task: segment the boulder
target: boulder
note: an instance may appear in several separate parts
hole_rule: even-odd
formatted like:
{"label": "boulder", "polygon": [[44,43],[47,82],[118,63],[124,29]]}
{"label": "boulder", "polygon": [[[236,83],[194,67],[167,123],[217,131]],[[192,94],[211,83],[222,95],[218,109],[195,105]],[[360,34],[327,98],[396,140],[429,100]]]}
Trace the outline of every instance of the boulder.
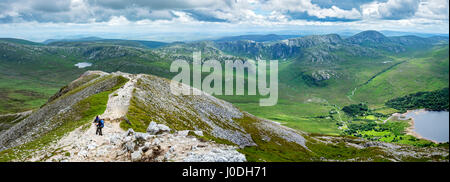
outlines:
{"label": "boulder", "polygon": [[139,150],[136,151],[132,153],[131,154],[131,161],[134,162],[139,161],[141,159],[142,155],[141,151]]}
{"label": "boulder", "polygon": [[87,147],[88,150],[92,150],[96,148],[98,146],[94,143],[90,143]]}
{"label": "boulder", "polygon": [[125,136],[131,136],[135,134],[135,131],[131,128],[129,128],[126,133]]}
{"label": "boulder", "polygon": [[175,152],[175,146],[171,146],[173,147],[170,147],[169,152],[171,153]]}
{"label": "boulder", "polygon": [[124,148],[128,151],[133,152],[135,147],[135,143],[132,141],[128,141],[130,142],[127,142],[124,144]]}
{"label": "boulder", "polygon": [[167,126],[162,124],[158,124],[158,126],[160,130],[160,132],[164,132],[162,133],[166,132],[170,132],[170,128]]}
{"label": "boulder", "polygon": [[151,144],[150,142],[145,142],[144,145],[144,147],[150,148]]}
{"label": "boulder", "polygon": [[194,135],[195,134],[199,136],[203,136],[203,132],[201,131],[194,131]]}
{"label": "boulder", "polygon": [[133,138],[135,138],[131,136],[127,136],[124,138],[124,142],[128,142],[133,141]]}
{"label": "boulder", "polygon": [[147,133],[136,132],[135,135],[136,139],[139,140],[149,140],[151,137],[151,135]]}
{"label": "boulder", "polygon": [[116,135],[112,135],[109,140],[110,144],[115,145],[117,145],[121,143],[121,138],[120,137]]}
{"label": "boulder", "polygon": [[155,135],[160,134],[166,132],[170,132],[170,128],[168,126],[161,124],[157,124],[157,123],[152,121],[149,125],[147,129],[147,133],[149,133],[151,135]]}
{"label": "boulder", "polygon": [[183,131],[179,131],[177,132],[178,136],[182,136],[185,137],[189,134],[189,130],[181,130]]}
{"label": "boulder", "polygon": [[158,145],[162,142],[157,138],[155,138],[152,143],[152,145]]}
{"label": "boulder", "polygon": [[245,155],[244,155],[240,153],[235,150],[231,150],[213,149],[213,150],[207,153],[196,153],[192,152],[188,153],[188,155],[184,160],[184,162],[245,162],[246,160]]}
{"label": "boulder", "polygon": [[154,135],[158,133],[159,131],[159,127],[156,125],[158,124],[152,121],[149,125],[146,131],[147,131],[147,133]]}

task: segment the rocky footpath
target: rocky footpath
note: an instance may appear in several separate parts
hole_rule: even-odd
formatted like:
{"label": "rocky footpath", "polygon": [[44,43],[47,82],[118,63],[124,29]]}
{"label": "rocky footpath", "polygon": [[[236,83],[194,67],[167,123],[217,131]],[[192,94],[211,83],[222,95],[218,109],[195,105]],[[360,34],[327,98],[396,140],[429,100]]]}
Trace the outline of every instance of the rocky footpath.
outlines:
{"label": "rocky footpath", "polygon": [[98,162],[129,161],[136,162],[233,162],[245,162],[246,159],[244,155],[236,151],[237,147],[214,143],[214,142],[200,140],[191,134],[202,135],[202,131],[188,131],[188,130],[172,132],[167,126],[161,124],[151,123],[146,133],[136,132],[131,129],[127,131],[121,130],[118,122],[107,122],[103,131],[104,136],[95,135],[95,125],[86,130],[82,127],[77,129],[50,147],[38,153],[31,161],[72,162],[85,162],[83,161]]}

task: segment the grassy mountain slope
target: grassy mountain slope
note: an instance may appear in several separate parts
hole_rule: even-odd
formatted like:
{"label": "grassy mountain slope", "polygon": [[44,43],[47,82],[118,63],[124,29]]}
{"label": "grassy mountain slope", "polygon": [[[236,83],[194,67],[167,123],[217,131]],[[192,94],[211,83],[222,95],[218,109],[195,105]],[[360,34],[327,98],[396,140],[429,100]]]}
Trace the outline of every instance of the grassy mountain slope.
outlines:
{"label": "grassy mountain slope", "polygon": [[[406,145],[398,145],[367,141],[352,137],[339,137],[311,134],[291,129],[270,121],[258,118],[240,110],[228,103],[208,95],[194,96],[177,96],[166,93],[170,87],[169,80],[150,75],[134,75],[135,82],[127,117],[121,119],[123,129],[132,128],[138,131],[145,130],[151,121],[167,125],[173,130],[198,130],[203,131],[204,136],[194,135],[203,140],[210,140],[223,144],[240,146],[239,151],[245,155],[248,161],[417,161],[448,161],[448,148],[442,147],[435,147],[419,148]],[[40,109],[34,112],[20,123],[2,134],[1,146],[7,149],[0,152],[0,161],[28,161],[38,152],[77,128],[81,128],[95,117],[105,111],[108,98],[114,97],[113,92],[130,80],[118,74],[108,74],[101,72],[87,72],[81,77],[62,89],[53,100],[49,102]],[[71,103],[70,108],[63,111],[58,109],[66,104]],[[54,155],[57,151],[52,151],[47,157]],[[20,128],[28,128],[30,129],[18,132]],[[405,150],[414,152],[408,153],[401,152]],[[188,85],[184,89],[191,89]]]}
{"label": "grassy mountain slope", "polygon": [[358,101],[364,101],[374,105],[383,105],[388,100],[397,97],[421,91],[432,91],[444,88],[449,86],[449,61],[448,54],[449,50],[447,45],[444,47],[437,47],[423,55],[412,58],[401,64],[379,75],[366,84],[357,89],[353,98]]}
{"label": "grassy mountain slope", "polygon": [[41,46],[38,47],[13,43],[0,41],[0,97],[3,102],[0,103],[0,113],[4,113],[19,112],[36,108],[45,103],[48,98],[61,87],[77,77],[82,73],[82,70],[73,69],[76,61],[46,52]]}

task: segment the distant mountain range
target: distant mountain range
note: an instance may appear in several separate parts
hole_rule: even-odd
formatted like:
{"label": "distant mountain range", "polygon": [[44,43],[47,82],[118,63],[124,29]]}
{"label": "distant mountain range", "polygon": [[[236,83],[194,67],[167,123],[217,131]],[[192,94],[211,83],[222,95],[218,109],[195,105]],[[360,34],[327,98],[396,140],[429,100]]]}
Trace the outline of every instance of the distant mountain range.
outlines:
{"label": "distant mountain range", "polygon": [[[108,43],[118,45],[146,48],[152,49],[162,47],[167,45],[183,43],[184,42],[174,42],[170,43],[158,41],[135,40],[119,39],[110,39],[93,36],[87,37],[64,39],[49,39],[39,43],[21,39],[9,38],[0,38],[0,40],[31,45],[40,45],[44,44],[49,45],[56,45],[60,46],[69,43],[81,42],[100,43]],[[418,33],[414,33],[391,31],[383,31],[379,32],[375,31],[364,31],[353,35],[351,32],[347,32],[337,33],[344,39],[351,38],[347,41],[354,43],[363,37],[373,37],[386,43],[387,37],[384,35],[388,35],[391,37],[399,37],[396,39],[401,39],[406,43],[411,41],[405,39],[416,39],[416,43],[418,39],[430,38],[433,39],[448,39],[448,34],[438,34]],[[252,41],[260,43],[267,43],[290,39],[295,39],[303,37],[309,37],[311,36],[299,34],[298,35],[260,34],[249,34],[247,35],[229,36],[213,39],[210,40],[217,43],[219,43],[238,41]],[[201,41],[190,41],[193,42],[203,42]]]}
{"label": "distant mountain range", "polygon": [[97,37],[85,37],[87,38],[73,39],[50,39],[43,42],[43,44],[52,45],[56,45],[60,46],[73,44],[80,43],[105,43],[119,45],[135,47],[148,48],[152,49],[153,48],[157,48],[168,44],[164,42],[153,41],[135,40],[114,39],[105,39]]}
{"label": "distant mountain range", "polygon": [[22,39],[10,38],[0,38],[0,41],[15,43],[19,44],[28,45],[44,45],[40,43],[39,43],[26,40]]}
{"label": "distant mountain range", "polygon": [[[425,38],[412,35],[408,36],[403,36],[387,37],[376,31],[365,31],[347,38],[342,38],[338,34],[318,35],[314,35],[269,42],[258,42],[246,40],[242,40],[222,42],[217,42],[216,46],[223,51],[238,55],[254,58],[275,59],[284,59],[307,54],[318,56],[323,53],[329,55],[332,51],[330,50],[343,50],[343,51],[354,55],[367,56],[376,56],[376,51],[371,48],[397,53],[406,51],[407,49],[428,48],[442,41],[444,42],[448,42],[448,37],[436,36]],[[321,60],[324,58],[316,58]]]}
{"label": "distant mountain range", "polygon": [[224,37],[214,40],[216,42],[226,42],[231,41],[248,40],[258,42],[266,42],[283,40],[291,38],[300,37],[302,36],[298,35],[280,35],[272,34],[269,34],[265,35],[246,35],[234,36]]}
{"label": "distant mountain range", "polygon": [[81,37],[83,38],[69,39],[48,39],[42,42],[44,44],[49,44],[55,42],[76,42],[93,41],[97,41],[104,40],[103,38],[97,37]]}

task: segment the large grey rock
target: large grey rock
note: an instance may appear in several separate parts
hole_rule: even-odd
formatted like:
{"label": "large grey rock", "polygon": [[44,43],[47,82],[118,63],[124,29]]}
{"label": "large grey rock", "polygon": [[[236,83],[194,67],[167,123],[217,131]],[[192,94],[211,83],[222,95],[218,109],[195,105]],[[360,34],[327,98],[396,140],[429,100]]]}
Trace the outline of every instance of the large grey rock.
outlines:
{"label": "large grey rock", "polygon": [[124,142],[128,142],[133,141],[134,136],[128,136],[124,138]]}
{"label": "large grey rock", "polygon": [[150,148],[151,144],[150,142],[145,142],[144,145],[144,147]]}
{"label": "large grey rock", "polygon": [[124,147],[127,151],[132,152],[133,152],[135,147],[135,143],[132,141],[128,141],[130,142],[126,142],[124,145]]}
{"label": "large grey rock", "polygon": [[166,132],[170,132],[170,128],[168,126],[161,124],[157,124],[157,123],[152,121],[149,125],[147,129],[147,133],[152,134],[150,135],[155,135],[160,134]]}
{"label": "large grey rock", "polygon": [[161,143],[160,139],[156,138],[152,141],[152,145],[159,145]]}
{"label": "large grey rock", "polygon": [[170,132],[170,128],[167,126],[162,124],[158,124],[158,126],[160,130],[160,132],[164,132],[162,133],[166,132]]}
{"label": "large grey rock", "polygon": [[190,152],[186,158],[185,157],[184,162],[245,162],[246,160],[245,155],[244,155],[240,153],[235,150],[231,150],[213,149],[211,152],[198,154],[199,153]]}
{"label": "large grey rock", "polygon": [[121,144],[122,140],[122,138],[116,134],[114,135],[112,135],[109,139],[110,144],[114,145],[118,145]]}
{"label": "large grey rock", "polygon": [[131,128],[129,128],[125,134],[125,136],[131,136],[135,134],[135,131]]}
{"label": "large grey rock", "polygon": [[132,153],[131,154],[131,161],[134,162],[138,161],[142,158],[142,154],[140,150],[138,150]]}
{"label": "large grey rock", "polygon": [[148,140],[152,138],[152,135],[151,135],[147,133],[136,132],[135,135],[135,136],[137,140]]}
{"label": "large grey rock", "polygon": [[203,132],[201,131],[194,131],[195,134],[199,136],[203,136]]}
{"label": "large grey rock", "polygon": [[97,146],[98,145],[94,143],[90,143],[87,147],[88,150],[92,150],[96,148]]}
{"label": "large grey rock", "polygon": [[189,133],[189,130],[181,130],[183,131],[179,131],[176,133],[180,136],[186,137]]}

